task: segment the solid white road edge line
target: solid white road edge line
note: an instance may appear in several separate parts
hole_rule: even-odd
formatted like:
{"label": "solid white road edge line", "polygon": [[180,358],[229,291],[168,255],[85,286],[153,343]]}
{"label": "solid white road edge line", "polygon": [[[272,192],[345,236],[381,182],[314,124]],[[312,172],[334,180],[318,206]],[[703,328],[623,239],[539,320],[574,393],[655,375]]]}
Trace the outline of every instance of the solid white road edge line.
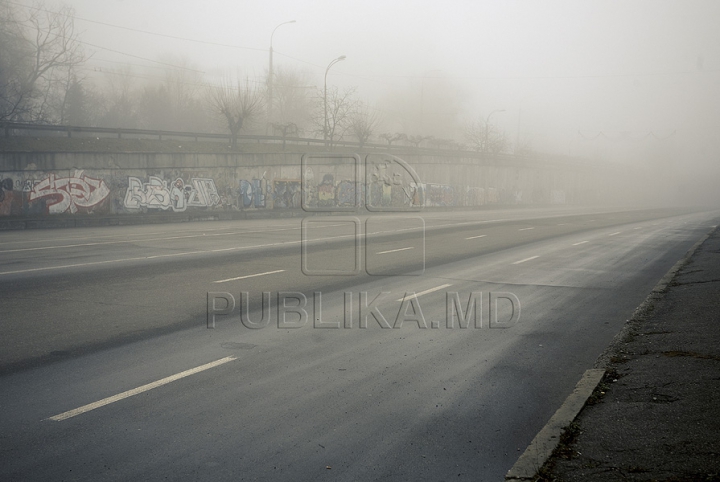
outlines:
{"label": "solid white road edge line", "polygon": [[[407,300],[415,298],[417,298],[420,296],[446,288],[452,286],[452,284],[445,284],[438,286],[407,297]],[[405,300],[405,298],[404,297],[397,300],[395,301],[401,302]]]}
{"label": "solid white road edge line", "polygon": [[229,356],[191,369],[190,369],[139,387],[118,394],[98,401],[48,418],[48,420],[61,421],[90,411],[118,401],[150,390],[167,384],[186,377],[235,360],[237,357]]}
{"label": "solid white road edge line", "polygon": [[528,258],[526,258],[512,263],[513,265],[520,264],[537,258],[540,256],[533,256]]}
{"label": "solid white road edge line", "polygon": [[272,271],[261,273],[243,276],[227,279],[222,280],[214,281],[214,283],[221,283],[238,280],[244,279],[261,276],[283,272],[286,270],[274,270],[276,271]]}

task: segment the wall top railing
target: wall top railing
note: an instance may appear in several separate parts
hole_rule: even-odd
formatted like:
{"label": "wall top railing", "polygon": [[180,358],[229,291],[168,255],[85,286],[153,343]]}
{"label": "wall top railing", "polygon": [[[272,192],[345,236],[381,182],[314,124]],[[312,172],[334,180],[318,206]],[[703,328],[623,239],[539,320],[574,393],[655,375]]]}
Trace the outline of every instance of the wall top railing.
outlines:
{"label": "wall top railing", "polygon": [[[232,140],[231,134],[141,129],[133,128],[114,128],[8,122],[0,122],[0,127],[4,132],[5,138],[15,136],[21,131],[37,131],[54,132],[71,137],[76,133],[116,135],[120,139],[124,137],[131,138],[139,136],[163,138],[189,138],[197,141],[201,139]],[[411,146],[404,144],[393,144],[361,143],[352,141],[337,140],[332,142],[333,147],[356,148],[410,153],[422,155],[442,155],[456,157],[465,157],[482,159],[489,158],[487,154],[474,150]],[[586,164],[586,160],[573,158],[558,158],[558,156],[540,155],[519,156],[510,154],[492,154],[491,158],[495,161],[520,161],[524,163],[532,159],[544,163],[563,165],[573,164],[577,166]],[[257,143],[283,143],[313,145],[321,146],[327,143],[322,139],[285,136],[263,135],[237,135],[237,141],[253,141]]]}

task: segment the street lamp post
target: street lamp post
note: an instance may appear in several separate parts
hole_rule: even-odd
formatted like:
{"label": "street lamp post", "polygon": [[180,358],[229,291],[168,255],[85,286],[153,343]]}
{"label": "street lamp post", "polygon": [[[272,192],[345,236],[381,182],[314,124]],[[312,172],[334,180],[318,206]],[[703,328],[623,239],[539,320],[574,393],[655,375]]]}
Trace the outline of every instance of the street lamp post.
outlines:
{"label": "street lamp post", "polygon": [[329,126],[328,123],[327,100],[327,76],[330,69],[333,65],[337,63],[346,59],[346,55],[343,55],[331,61],[328,65],[325,72],[324,81],[324,137],[325,145],[327,146]]}
{"label": "street lamp post", "polygon": [[273,51],[272,40],[275,32],[280,26],[288,24],[295,23],[295,19],[291,21],[283,22],[275,27],[272,32],[271,36],[269,54],[269,61],[268,84],[268,105],[267,110],[268,124],[272,121],[273,91]]}
{"label": "street lamp post", "polygon": [[505,109],[499,109],[493,111],[487,116],[485,125],[485,129],[483,150],[486,155],[488,151],[489,129],[489,121],[491,116],[496,113],[501,112],[505,112]]}

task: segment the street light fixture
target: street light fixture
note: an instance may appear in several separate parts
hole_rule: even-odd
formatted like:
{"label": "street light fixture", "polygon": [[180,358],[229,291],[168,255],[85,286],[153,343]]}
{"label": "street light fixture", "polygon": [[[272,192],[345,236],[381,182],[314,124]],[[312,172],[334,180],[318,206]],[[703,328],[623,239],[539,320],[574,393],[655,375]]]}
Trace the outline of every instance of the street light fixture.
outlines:
{"label": "street light fixture", "polygon": [[487,116],[485,124],[484,146],[484,152],[486,153],[488,152],[489,122],[491,116],[496,113],[501,112],[505,112],[505,109],[499,109],[493,111]]}
{"label": "street light fixture", "polygon": [[273,51],[272,40],[275,32],[280,26],[293,23],[297,21],[294,20],[281,23],[274,28],[271,34],[270,46],[269,53],[269,62],[268,85],[268,107],[267,109],[268,123],[270,123],[272,119],[272,109],[273,101],[272,103],[273,93]]}
{"label": "street light fixture", "polygon": [[328,72],[332,66],[341,61],[345,60],[347,56],[343,55],[331,61],[328,65],[325,72],[324,81],[324,137],[325,145],[327,146],[329,126],[328,123],[327,100],[327,78]]}

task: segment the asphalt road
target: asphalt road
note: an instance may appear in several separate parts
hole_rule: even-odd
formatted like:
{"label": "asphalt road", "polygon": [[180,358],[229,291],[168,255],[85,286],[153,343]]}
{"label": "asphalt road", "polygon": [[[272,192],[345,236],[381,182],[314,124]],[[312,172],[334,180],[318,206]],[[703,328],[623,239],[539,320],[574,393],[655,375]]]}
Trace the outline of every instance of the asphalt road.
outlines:
{"label": "asphalt road", "polygon": [[[192,479],[203,480],[499,480],[660,278],[720,218],[719,212],[559,208],[351,217],[328,216],[299,219],[0,233],[0,371],[0,408],[0,480]],[[520,321],[490,328],[489,292],[514,294],[521,308]],[[463,312],[473,291],[478,315],[463,329],[457,316],[449,327],[447,308],[456,293]],[[260,308],[264,290],[273,301],[267,326],[257,328],[263,318]],[[511,302],[504,298],[497,301],[498,323],[511,319]],[[215,329],[207,329],[208,299],[215,300]],[[242,292],[247,292],[250,310],[241,318]],[[278,298],[286,313],[278,318]]]}

